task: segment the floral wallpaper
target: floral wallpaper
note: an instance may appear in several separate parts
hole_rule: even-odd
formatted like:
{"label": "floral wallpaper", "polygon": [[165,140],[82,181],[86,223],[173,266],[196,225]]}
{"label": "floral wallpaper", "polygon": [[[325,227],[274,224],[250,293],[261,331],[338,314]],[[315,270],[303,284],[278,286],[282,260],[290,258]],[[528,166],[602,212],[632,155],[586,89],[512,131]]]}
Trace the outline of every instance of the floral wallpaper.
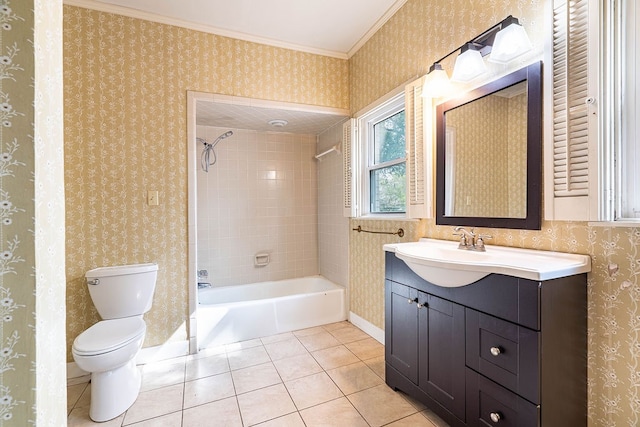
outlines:
{"label": "floral wallpaper", "polygon": [[0,307],[0,426],[63,425],[66,421],[66,390],[59,390],[65,383],[64,308],[64,192],[62,186],[62,49],[61,45],[62,23],[62,1],[30,1],[0,0]]}
{"label": "floral wallpaper", "polygon": [[30,85],[34,74],[33,47],[30,42],[33,36],[34,18],[30,2],[20,2],[1,0],[0,5],[0,110],[0,211],[1,215],[0,236],[0,394],[0,424],[9,425],[19,421],[27,425],[27,419],[33,424],[34,416],[32,389],[35,384],[35,377],[29,369],[35,361],[35,338],[32,330],[26,325],[34,325],[34,298],[35,280],[33,273],[35,266],[33,229],[35,212],[33,179],[34,163],[33,139],[32,135],[34,116],[33,99],[28,96],[19,96],[19,90]]}
{"label": "floral wallpaper", "polygon": [[[370,40],[349,59],[350,107],[352,112],[357,112],[387,93],[408,81],[425,75],[432,63],[454,49],[510,15],[517,17],[526,30],[533,44],[533,52],[517,62],[522,62],[541,55],[544,47],[544,12],[546,0],[486,0],[478,3],[468,0],[409,0]],[[490,74],[504,74],[504,67],[488,64]],[[451,74],[455,54],[441,64]]]}
{"label": "floral wallpaper", "polygon": [[521,217],[526,217],[526,109],[526,94],[510,98],[494,96],[486,97],[450,111],[446,115],[447,130],[454,134],[452,154],[455,160],[453,216]]}
{"label": "floral wallpaper", "polygon": [[[145,316],[148,328],[144,346],[158,345],[168,341],[185,339],[188,298],[187,279],[187,189],[186,90],[341,108],[349,108],[348,61],[246,42],[191,30],[72,6],[64,6],[65,169],[67,240],[67,345],[69,349],[76,336],[99,319],[86,289],[84,275],[87,270],[100,266],[153,261],[160,264],[153,308]],[[159,191],[160,206],[148,206],[145,199],[147,190]]]}
{"label": "floral wallpaper", "polygon": [[[588,426],[640,426],[640,227],[612,227],[570,222],[544,221],[540,231],[485,229],[479,231],[493,236],[492,244],[589,254],[593,260],[592,271],[588,278]],[[543,45],[544,0],[490,0],[483,2],[436,0],[430,1],[410,0],[350,61],[351,111],[357,111],[413,76],[425,74],[430,63],[507,15],[512,14],[520,19],[537,49]],[[377,236],[350,232],[350,284],[352,288],[351,310],[381,329],[384,325],[382,245],[386,240]],[[453,240],[451,227],[436,226],[434,220],[420,220],[416,233],[410,233],[408,239],[414,240],[421,236]],[[406,222],[384,221],[376,226],[391,230]]]}
{"label": "floral wallpaper", "polygon": [[[384,329],[384,263],[385,255],[381,248],[384,244],[416,241],[425,234],[425,221],[412,220],[400,221],[377,220],[352,218],[350,222],[349,233],[349,287],[350,311],[360,316],[380,329]],[[380,232],[397,232],[400,227],[404,232],[403,238],[396,235],[366,233],[354,231],[359,225],[365,230]]]}
{"label": "floral wallpaper", "polygon": [[527,96],[523,94],[509,99],[507,132],[509,144],[507,159],[507,166],[508,179],[507,184],[509,188],[508,211],[508,217],[522,218],[526,216],[526,193],[520,190],[526,188],[527,172],[527,157],[526,153],[527,135]]}

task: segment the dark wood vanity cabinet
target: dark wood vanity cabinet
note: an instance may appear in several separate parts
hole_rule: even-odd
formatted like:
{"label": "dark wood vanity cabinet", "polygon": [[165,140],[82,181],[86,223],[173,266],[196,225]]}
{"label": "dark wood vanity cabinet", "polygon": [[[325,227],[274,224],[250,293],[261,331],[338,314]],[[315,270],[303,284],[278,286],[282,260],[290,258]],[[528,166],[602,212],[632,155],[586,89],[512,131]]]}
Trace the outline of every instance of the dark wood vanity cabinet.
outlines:
{"label": "dark wood vanity cabinet", "polygon": [[419,357],[418,334],[418,290],[393,282],[387,281],[385,289],[386,294],[385,298],[386,318],[394,321],[387,321],[385,327],[385,363],[391,366],[411,382],[418,384],[418,361]]}
{"label": "dark wood vanity cabinet", "polygon": [[439,287],[420,278],[392,253],[386,253],[385,316],[386,381],[389,386],[401,390],[424,403],[452,426],[586,426],[586,273],[542,282],[495,274],[488,276],[470,285],[456,288]]}
{"label": "dark wood vanity cabinet", "polygon": [[464,336],[465,322],[464,307],[399,283],[387,281],[387,315],[386,362],[413,383],[417,385],[433,399],[457,416],[464,417],[465,384],[465,372],[458,367],[464,366]]}

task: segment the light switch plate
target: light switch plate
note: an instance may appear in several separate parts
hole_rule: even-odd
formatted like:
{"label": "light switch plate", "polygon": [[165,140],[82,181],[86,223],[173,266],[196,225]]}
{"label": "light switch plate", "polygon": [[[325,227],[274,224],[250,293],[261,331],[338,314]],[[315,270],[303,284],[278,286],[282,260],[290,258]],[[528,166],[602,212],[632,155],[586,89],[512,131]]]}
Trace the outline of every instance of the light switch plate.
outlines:
{"label": "light switch plate", "polygon": [[159,198],[158,191],[148,191],[147,194],[147,202],[149,206],[155,206],[159,205]]}

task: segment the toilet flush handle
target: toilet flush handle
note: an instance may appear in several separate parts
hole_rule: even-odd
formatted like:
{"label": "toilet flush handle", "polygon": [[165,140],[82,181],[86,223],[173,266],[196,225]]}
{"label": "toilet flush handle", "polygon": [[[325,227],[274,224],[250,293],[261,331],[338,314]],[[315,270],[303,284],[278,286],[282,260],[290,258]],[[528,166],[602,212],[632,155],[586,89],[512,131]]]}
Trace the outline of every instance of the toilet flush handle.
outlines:
{"label": "toilet flush handle", "polygon": [[97,278],[95,279],[89,280],[87,281],[88,285],[98,285],[100,284],[100,280]]}

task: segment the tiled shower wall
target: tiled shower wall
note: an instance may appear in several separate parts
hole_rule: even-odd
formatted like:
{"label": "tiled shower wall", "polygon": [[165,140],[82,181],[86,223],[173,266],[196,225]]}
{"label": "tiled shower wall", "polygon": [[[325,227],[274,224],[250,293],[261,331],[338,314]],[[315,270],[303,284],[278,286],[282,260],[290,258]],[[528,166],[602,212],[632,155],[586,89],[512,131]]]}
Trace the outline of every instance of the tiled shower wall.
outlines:
{"label": "tiled shower wall", "polygon": [[[319,266],[320,274],[337,284],[347,287],[349,278],[348,266],[349,254],[349,218],[343,217],[343,157],[341,153],[331,152],[321,158],[318,164],[318,236]],[[318,153],[322,153],[342,141],[342,122],[328,129],[318,136]]]}
{"label": "tiled shower wall", "polygon": [[[207,280],[215,286],[234,285],[299,277],[318,274],[317,199],[316,136],[283,133],[261,132],[232,129],[235,134],[216,145],[217,163],[206,173],[199,167],[197,175],[197,240],[198,270],[207,269],[209,276]],[[229,128],[197,126],[197,136],[212,142]],[[254,263],[255,254],[269,254],[270,264],[257,268]],[[198,166],[203,145],[198,144],[197,150]]]}

